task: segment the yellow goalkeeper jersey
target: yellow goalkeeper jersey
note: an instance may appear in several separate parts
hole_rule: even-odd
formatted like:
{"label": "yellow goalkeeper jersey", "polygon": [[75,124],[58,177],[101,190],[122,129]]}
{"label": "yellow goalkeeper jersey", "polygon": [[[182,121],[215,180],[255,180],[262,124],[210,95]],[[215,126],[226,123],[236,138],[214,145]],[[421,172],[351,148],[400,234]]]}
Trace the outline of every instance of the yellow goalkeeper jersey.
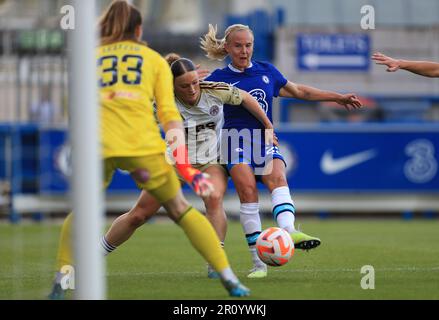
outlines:
{"label": "yellow goalkeeper jersey", "polygon": [[166,61],[156,52],[145,45],[130,41],[123,41],[99,47],[97,55],[98,75],[98,82],[100,89],[101,119],[101,137],[104,158],[115,157],[133,157],[164,153],[167,147],[161,136],[159,127],[154,119],[153,101],[156,100],[157,114],[158,121],[163,125],[171,121],[181,121],[181,117],[175,103],[174,97],[172,73]]}

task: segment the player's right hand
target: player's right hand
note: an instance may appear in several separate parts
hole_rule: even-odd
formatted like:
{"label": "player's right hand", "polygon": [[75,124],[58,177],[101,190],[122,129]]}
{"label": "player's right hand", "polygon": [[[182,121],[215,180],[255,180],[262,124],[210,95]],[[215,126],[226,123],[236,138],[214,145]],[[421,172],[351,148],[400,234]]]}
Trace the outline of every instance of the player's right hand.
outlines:
{"label": "player's right hand", "polygon": [[279,143],[278,138],[274,132],[275,131],[271,128],[272,129],[266,129],[264,130],[265,136],[265,144],[268,145],[273,145],[278,147],[279,145]]}
{"label": "player's right hand", "polygon": [[345,107],[346,110],[350,111],[356,109],[358,109],[362,107],[362,103],[356,95],[352,93],[348,94],[340,95],[340,98],[336,100],[336,104],[337,103]]}
{"label": "player's right hand", "polygon": [[209,175],[201,172],[195,175],[194,174],[191,185],[194,191],[198,196],[205,197],[209,197],[212,192],[214,191],[214,187],[212,183],[209,179]]}

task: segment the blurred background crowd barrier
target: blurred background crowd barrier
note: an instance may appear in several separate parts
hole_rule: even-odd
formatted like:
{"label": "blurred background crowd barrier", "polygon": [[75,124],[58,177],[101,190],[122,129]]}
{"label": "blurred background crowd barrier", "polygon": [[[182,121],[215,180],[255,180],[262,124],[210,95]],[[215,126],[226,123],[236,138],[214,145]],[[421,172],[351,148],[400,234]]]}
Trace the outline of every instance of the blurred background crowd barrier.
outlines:
{"label": "blurred background crowd barrier", "polygon": [[[383,67],[374,65],[370,58],[372,53],[378,51],[398,58],[439,61],[439,2],[432,0],[407,0],[367,1],[375,10],[375,30],[364,30],[360,27],[362,0],[275,0],[271,1],[253,0],[250,8],[246,0],[133,0],[145,16],[144,38],[150,46],[163,54],[177,52],[212,70],[227,63],[207,61],[199,47],[199,39],[207,30],[208,23],[217,24],[221,37],[228,24],[239,23],[248,24],[255,32],[255,59],[270,61],[291,81],[310,85],[321,89],[357,93],[366,106],[361,110],[350,112],[329,103],[312,103],[289,99],[276,99],[273,112],[275,127],[281,142],[281,150],[287,158],[289,183],[300,211],[321,213],[382,213],[387,212],[436,214],[439,210],[439,178],[437,173],[439,145],[439,80],[421,77],[404,71],[388,74]],[[46,0],[0,0],[0,215],[17,222],[22,214],[32,214],[64,212],[68,210],[69,145],[68,140],[68,80],[67,49],[68,31],[60,29],[61,9],[68,1]],[[108,192],[108,210],[120,212],[129,208],[139,193],[126,174],[118,172]],[[235,214],[238,198],[230,191],[226,200],[226,210]],[[261,186],[261,205],[264,210],[271,211],[265,188]],[[342,159],[351,161],[344,167],[334,168]],[[99,1],[103,9],[110,1]]]}

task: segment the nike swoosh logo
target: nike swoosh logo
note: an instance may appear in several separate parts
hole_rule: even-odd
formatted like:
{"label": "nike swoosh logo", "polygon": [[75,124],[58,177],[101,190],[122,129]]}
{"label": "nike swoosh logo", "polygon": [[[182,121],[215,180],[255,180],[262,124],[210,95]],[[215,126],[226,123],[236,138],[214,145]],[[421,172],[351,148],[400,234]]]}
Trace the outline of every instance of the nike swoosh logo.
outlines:
{"label": "nike swoosh logo", "polygon": [[334,159],[331,151],[326,151],[322,157],[320,165],[321,169],[325,174],[330,175],[336,174],[346,170],[352,167],[367,161],[375,157],[377,154],[376,150],[372,149],[353,154],[336,159]]}
{"label": "nike swoosh logo", "polygon": [[229,84],[232,86],[238,85],[237,84],[241,81],[238,81],[234,83]]}

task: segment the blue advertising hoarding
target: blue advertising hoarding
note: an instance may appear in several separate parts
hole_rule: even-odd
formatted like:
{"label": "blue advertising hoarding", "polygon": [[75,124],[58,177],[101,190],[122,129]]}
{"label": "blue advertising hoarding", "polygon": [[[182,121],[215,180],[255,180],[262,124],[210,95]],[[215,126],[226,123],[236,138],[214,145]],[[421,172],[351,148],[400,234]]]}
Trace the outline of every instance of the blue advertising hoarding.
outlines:
{"label": "blue advertising hoarding", "polygon": [[[41,194],[65,193],[69,188],[69,181],[71,173],[71,147],[68,141],[67,131],[63,130],[50,129],[52,130],[41,130],[40,135],[40,159],[39,163],[40,171],[40,186],[39,190]],[[108,188],[108,192],[116,192],[120,193],[137,191],[137,187],[127,172],[117,170],[114,175],[111,183]]]}
{"label": "blue advertising hoarding", "polygon": [[382,191],[395,192],[439,192],[439,177],[438,173],[439,151],[439,132],[412,131],[408,132],[400,131],[388,131],[384,129],[373,131],[297,131],[279,132],[278,136],[282,145],[281,152],[285,154],[289,167],[287,171],[287,178],[291,188],[297,191],[365,191],[378,192]]}
{"label": "blue advertising hoarding", "polygon": [[[428,130],[422,125],[410,130],[388,130],[386,126],[379,126],[374,129],[363,126],[361,130],[350,130],[345,127],[341,130],[312,129],[302,130],[281,130],[276,133],[282,145],[280,149],[288,164],[287,177],[291,189],[295,192],[400,192],[439,192],[439,176],[438,172],[439,152],[439,129]],[[46,152],[41,152],[40,169],[41,180],[40,193],[66,192],[68,185],[68,179],[65,175],[69,169],[68,158],[69,150],[65,133],[61,131],[53,130],[41,132],[41,142]],[[139,192],[128,173],[117,171],[109,190],[111,192]]]}
{"label": "blue advertising hoarding", "polygon": [[366,34],[298,34],[296,39],[297,51],[297,65],[299,70],[304,71],[368,71],[370,63],[370,37]]}
{"label": "blue advertising hoarding", "polygon": [[2,180],[6,180],[8,177],[8,162],[7,164],[8,158],[8,149],[7,151],[8,145],[8,138],[10,134],[10,129],[8,126],[4,126],[0,125],[0,181]]}

